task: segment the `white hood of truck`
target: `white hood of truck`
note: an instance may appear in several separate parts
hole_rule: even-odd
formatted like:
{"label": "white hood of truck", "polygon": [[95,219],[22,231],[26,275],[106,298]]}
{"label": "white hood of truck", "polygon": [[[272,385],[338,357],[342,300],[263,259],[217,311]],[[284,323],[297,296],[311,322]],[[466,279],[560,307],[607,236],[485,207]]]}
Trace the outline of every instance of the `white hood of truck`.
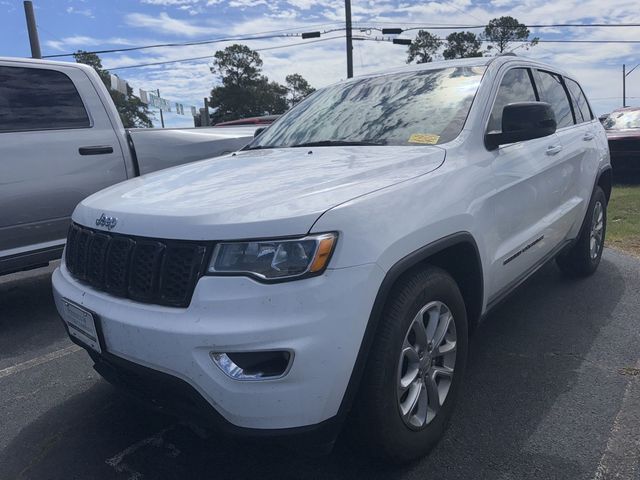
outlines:
{"label": "white hood of truck", "polygon": [[429,172],[439,167],[444,160],[445,152],[441,147],[422,146],[318,147],[254,150],[197,162],[157,172],[127,181],[101,191],[82,201],[73,214],[73,221],[96,229],[96,220],[102,215],[118,218],[112,232],[167,239],[212,240],[238,239],[306,234],[320,215],[329,209],[354,198]]}

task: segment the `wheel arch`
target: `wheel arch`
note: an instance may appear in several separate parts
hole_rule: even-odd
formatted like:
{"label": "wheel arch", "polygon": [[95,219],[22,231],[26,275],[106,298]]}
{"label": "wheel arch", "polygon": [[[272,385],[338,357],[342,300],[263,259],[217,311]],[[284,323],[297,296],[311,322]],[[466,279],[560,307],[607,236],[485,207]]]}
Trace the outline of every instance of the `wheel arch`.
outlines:
{"label": "wheel arch", "polygon": [[394,264],[387,272],[377,293],[349,383],[340,408],[340,415],[345,418],[356,398],[380,319],[393,288],[402,278],[427,265],[434,265],[447,271],[457,282],[465,301],[470,332],[478,322],[481,316],[484,298],[484,285],[482,264],[477,244],[471,233],[464,231],[452,234],[429,244],[407,255]]}
{"label": "wheel arch", "polygon": [[600,171],[596,180],[596,185],[601,187],[605,194],[608,203],[609,202],[612,190],[612,168],[610,167],[606,167]]}

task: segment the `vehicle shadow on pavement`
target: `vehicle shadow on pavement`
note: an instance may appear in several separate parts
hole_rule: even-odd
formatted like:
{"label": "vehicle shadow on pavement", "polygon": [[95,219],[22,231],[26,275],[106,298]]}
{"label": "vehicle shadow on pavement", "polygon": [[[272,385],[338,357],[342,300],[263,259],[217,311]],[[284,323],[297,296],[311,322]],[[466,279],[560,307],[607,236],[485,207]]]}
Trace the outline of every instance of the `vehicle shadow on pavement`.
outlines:
{"label": "vehicle shadow on pavement", "polygon": [[[612,314],[626,287],[617,266],[605,256],[597,274],[584,280],[564,279],[553,265],[546,266],[485,320],[470,342],[470,355],[466,379],[451,425],[441,442],[427,458],[406,467],[393,467],[367,457],[350,444],[350,436],[343,436],[330,456],[310,459],[274,443],[235,441],[216,435],[203,439],[187,427],[127,402],[103,381],[50,410],[22,430],[0,456],[0,478],[68,479],[77,478],[157,479],[292,478],[440,478],[444,479],[553,478],[591,478],[618,405],[614,398],[597,412],[573,400],[579,379],[593,369],[593,381],[588,388],[606,388],[610,371],[588,359],[599,332],[617,320]],[[566,433],[567,414],[579,426]],[[576,443],[583,451],[568,451]]]}
{"label": "vehicle shadow on pavement", "polygon": [[0,277],[0,363],[4,359],[14,357],[25,351],[31,351],[46,347],[58,341],[66,341],[66,334],[59,321],[52,297],[51,278],[52,267]]}

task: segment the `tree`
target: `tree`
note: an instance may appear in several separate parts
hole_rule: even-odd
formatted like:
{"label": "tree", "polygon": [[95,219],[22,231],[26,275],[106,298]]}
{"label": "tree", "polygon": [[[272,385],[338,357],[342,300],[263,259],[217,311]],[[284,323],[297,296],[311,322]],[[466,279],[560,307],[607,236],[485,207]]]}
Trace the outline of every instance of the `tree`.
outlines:
{"label": "tree", "polygon": [[295,73],[293,74],[287,75],[285,79],[288,92],[288,102],[290,108],[310,94],[316,91],[315,90],[302,75]]}
{"label": "tree", "polygon": [[[263,63],[258,53],[244,45],[235,44],[215,53],[214,58],[214,64],[210,71],[219,77],[221,85],[214,87],[211,92],[210,104],[214,109],[212,117],[214,123],[246,117],[283,113],[289,108],[290,104],[288,97],[290,89],[276,82],[270,80],[261,73]],[[304,78],[294,73],[291,80],[297,87],[296,95],[300,95],[303,89],[311,88]]]}
{"label": "tree", "polygon": [[468,31],[466,32],[453,32],[446,37],[447,42],[443,53],[444,59],[454,59],[476,57],[482,57],[481,46],[481,40],[473,33]]}
{"label": "tree", "polygon": [[214,65],[211,69],[212,73],[219,75],[223,84],[228,84],[239,85],[256,80],[259,76],[263,63],[258,53],[245,45],[238,44],[234,44],[222,50],[216,51],[214,55]]}
{"label": "tree", "polygon": [[499,54],[504,53],[509,47],[510,43],[515,42],[525,42],[521,45],[527,49],[538,43],[538,37],[533,38],[528,44],[530,32],[527,27],[516,19],[510,16],[505,16],[492,19],[484,29],[483,39],[491,43],[490,48],[495,48]]}
{"label": "tree", "polygon": [[419,64],[433,61],[436,53],[438,51],[442,44],[441,40],[429,32],[420,29],[415,39],[409,47],[408,54],[407,63],[410,63],[415,60]]}
{"label": "tree", "polygon": [[127,94],[110,89],[111,83],[109,71],[104,69],[102,65],[101,60],[97,54],[79,50],[74,55],[76,62],[88,65],[94,68],[107,88],[123,123],[125,128],[144,127],[152,127],[153,125],[151,118],[152,114],[144,103],[137,96],[133,95],[133,90],[127,83]]}

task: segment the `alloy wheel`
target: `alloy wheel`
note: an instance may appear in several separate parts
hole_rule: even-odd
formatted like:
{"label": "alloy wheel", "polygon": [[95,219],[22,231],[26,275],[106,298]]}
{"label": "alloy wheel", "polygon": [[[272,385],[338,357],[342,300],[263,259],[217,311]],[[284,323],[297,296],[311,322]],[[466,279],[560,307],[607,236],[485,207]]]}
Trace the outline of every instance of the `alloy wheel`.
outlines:
{"label": "alloy wheel", "polygon": [[443,302],[433,301],[422,307],[412,321],[405,336],[399,360],[397,378],[397,397],[399,412],[404,423],[411,429],[422,429],[434,419],[445,402],[453,379],[456,356],[456,348],[457,340],[455,324],[451,311]]}
{"label": "alloy wheel", "polygon": [[592,217],[590,237],[590,255],[592,260],[596,259],[602,248],[604,228],[604,209],[601,202],[597,201],[594,206]]}

